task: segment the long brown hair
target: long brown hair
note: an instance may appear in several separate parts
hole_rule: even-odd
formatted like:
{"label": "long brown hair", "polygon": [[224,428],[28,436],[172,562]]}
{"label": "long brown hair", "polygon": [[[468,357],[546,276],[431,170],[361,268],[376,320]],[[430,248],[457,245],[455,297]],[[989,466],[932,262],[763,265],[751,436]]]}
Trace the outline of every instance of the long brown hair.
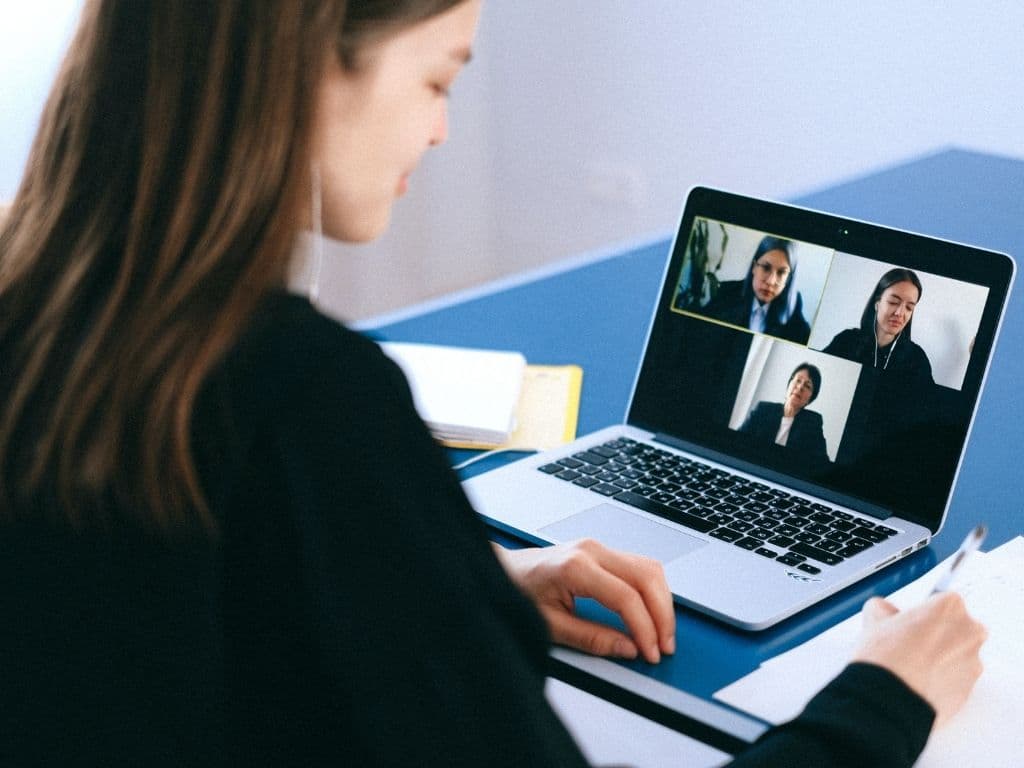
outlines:
{"label": "long brown hair", "polygon": [[88,4],[45,108],[21,184],[0,233],[0,519],[47,514],[74,524],[109,524],[125,514],[165,532],[195,521],[215,532],[216,516],[206,506],[192,457],[190,431],[193,408],[206,376],[238,338],[265,295],[285,286],[294,240],[308,200],[309,145],[315,94],[328,56],[337,54],[350,67],[363,42],[442,12],[461,0],[221,0],[197,3],[96,0]]}

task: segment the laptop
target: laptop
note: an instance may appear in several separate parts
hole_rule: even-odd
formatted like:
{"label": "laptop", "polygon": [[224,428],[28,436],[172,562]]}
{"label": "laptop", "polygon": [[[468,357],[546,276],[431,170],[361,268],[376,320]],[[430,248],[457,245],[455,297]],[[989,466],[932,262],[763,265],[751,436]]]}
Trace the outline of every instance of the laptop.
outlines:
{"label": "laptop", "polygon": [[697,186],[689,192],[670,252],[624,422],[463,482],[476,510],[492,525],[541,545],[587,538],[661,560],[676,602],[748,631],[764,629],[926,546],[943,526],[1015,272],[1014,260],[1004,254],[780,203]]}

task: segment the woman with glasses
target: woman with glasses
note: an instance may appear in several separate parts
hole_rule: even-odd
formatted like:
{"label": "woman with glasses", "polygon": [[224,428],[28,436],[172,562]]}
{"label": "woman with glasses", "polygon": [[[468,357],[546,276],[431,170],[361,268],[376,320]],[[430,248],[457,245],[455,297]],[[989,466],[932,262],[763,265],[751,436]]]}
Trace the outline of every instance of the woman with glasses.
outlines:
{"label": "woman with glasses", "polygon": [[721,283],[715,297],[700,311],[707,316],[734,325],[802,344],[807,342],[810,332],[809,324],[802,315],[802,299],[796,287],[796,262],[790,240],[767,235],[761,240],[752,257],[749,272],[744,280],[728,281]]}

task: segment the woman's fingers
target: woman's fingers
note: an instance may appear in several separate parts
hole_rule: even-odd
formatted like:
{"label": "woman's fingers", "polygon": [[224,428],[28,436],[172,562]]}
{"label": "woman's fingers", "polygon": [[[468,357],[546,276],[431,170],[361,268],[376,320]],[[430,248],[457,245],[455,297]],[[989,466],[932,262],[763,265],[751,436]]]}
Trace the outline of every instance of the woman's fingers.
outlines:
{"label": "woman's fingers", "polygon": [[675,652],[675,638],[676,620],[672,596],[666,581],[663,568],[660,562],[646,557],[620,552],[598,545],[600,549],[596,556],[602,566],[628,584],[639,593],[645,607],[654,624],[658,642],[661,652],[670,654]]}
{"label": "woman's fingers", "polygon": [[[675,615],[671,596],[660,564],[648,558],[612,550],[593,540],[585,540],[543,548],[532,548],[510,551],[496,546],[495,551],[511,577],[534,601],[545,617],[555,641],[594,653],[632,658],[639,653],[649,662],[656,663],[662,654],[675,652]],[[628,636],[615,628],[580,619],[574,613],[574,600],[578,597],[592,598],[618,614],[626,626]]]}
{"label": "woman's fingers", "polygon": [[593,598],[620,615],[635,643],[646,660],[656,664],[661,654],[674,652],[675,617],[670,594],[660,564],[647,558],[617,552],[591,540],[584,540],[572,545],[583,555],[574,559],[564,575],[566,585],[576,596]]}
{"label": "woman's fingers", "polygon": [[610,626],[596,622],[585,620],[564,611],[553,610],[545,615],[553,635],[560,644],[576,648],[595,655],[604,656],[612,656],[625,659],[635,659],[639,652],[636,643],[629,636]]}

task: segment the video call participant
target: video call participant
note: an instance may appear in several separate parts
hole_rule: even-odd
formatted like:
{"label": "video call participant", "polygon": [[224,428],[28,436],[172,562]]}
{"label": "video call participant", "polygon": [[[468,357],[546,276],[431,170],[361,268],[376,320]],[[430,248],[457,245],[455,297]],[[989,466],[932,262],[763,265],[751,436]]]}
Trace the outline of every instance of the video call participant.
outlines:
{"label": "video call participant", "polygon": [[[23,181],[0,233],[0,570],[0,612],[9,619],[0,635],[0,678],[7,707],[0,720],[3,765],[202,766],[584,766],[585,759],[543,696],[551,641],[654,664],[675,649],[676,616],[660,565],[589,542],[496,552],[439,447],[420,419],[401,371],[374,344],[285,290],[299,232],[321,220],[324,234],[358,243],[380,237],[421,155],[447,137],[447,92],[469,56],[480,7],[479,0],[226,0],[186,3],[91,0],[46,108]],[[769,730],[735,765],[911,766],[933,728],[959,710],[981,672],[978,650],[985,636],[956,594],[945,593],[902,611],[881,599],[867,602],[865,634],[849,665],[793,722]],[[625,632],[574,613],[576,597],[595,597],[623,619]]]}
{"label": "video call participant", "polygon": [[803,362],[793,371],[789,379],[785,401],[781,403],[759,401],[738,430],[759,441],[784,447],[793,458],[806,462],[809,467],[818,465],[828,460],[823,429],[823,419],[819,413],[805,409],[821,392],[821,374],[816,366]]}
{"label": "video call participant", "polygon": [[913,316],[922,294],[921,282],[913,271],[903,268],[895,268],[888,271],[879,279],[864,308],[859,327],[845,330],[836,335],[823,351],[853,361],[870,368],[901,374],[922,384],[934,384],[931,366],[924,350],[911,340]]}
{"label": "video call participant", "polygon": [[722,282],[715,296],[700,312],[706,316],[751,330],[802,344],[807,342],[810,332],[809,324],[802,314],[802,298],[796,287],[796,262],[791,241],[767,235],[761,240],[752,257],[749,271],[744,280]]}

